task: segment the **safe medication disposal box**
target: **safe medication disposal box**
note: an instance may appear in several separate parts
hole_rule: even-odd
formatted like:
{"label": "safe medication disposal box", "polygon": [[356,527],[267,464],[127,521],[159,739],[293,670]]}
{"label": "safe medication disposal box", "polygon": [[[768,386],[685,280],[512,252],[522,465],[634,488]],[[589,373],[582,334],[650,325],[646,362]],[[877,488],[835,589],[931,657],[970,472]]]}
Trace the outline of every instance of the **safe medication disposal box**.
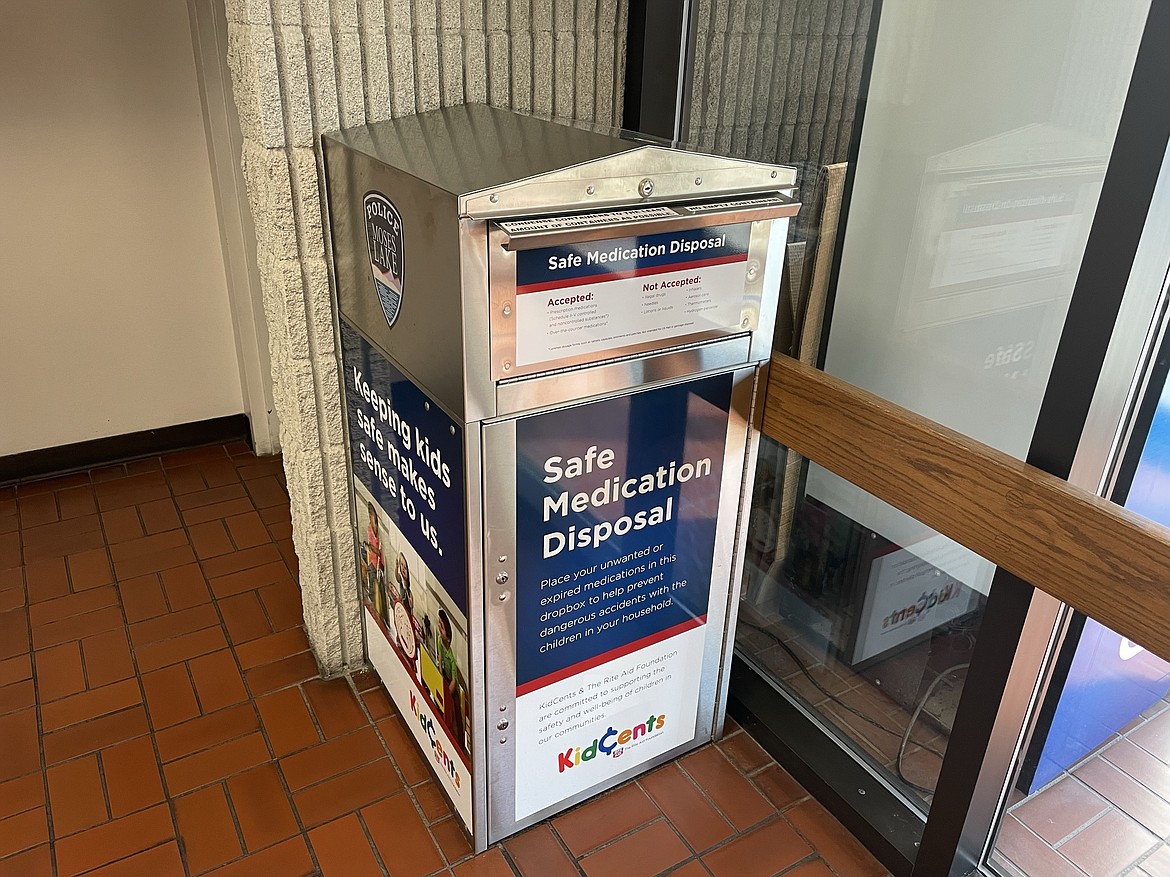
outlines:
{"label": "safe medication disposal box", "polygon": [[367,653],[478,849],[711,739],[722,727],[742,546],[736,531],[752,483],[754,398],[770,353],[795,175],[793,168],[716,157],[644,143],[605,129],[540,120],[482,106],[462,106],[370,125],[323,138],[356,548]]}

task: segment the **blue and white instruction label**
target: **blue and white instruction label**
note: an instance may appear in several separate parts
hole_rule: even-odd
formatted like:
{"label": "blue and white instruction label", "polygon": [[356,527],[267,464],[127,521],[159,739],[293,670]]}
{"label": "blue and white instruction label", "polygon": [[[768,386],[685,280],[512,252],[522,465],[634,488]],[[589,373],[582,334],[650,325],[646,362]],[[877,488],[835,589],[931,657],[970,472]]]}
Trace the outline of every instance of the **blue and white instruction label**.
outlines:
{"label": "blue and white instruction label", "polygon": [[742,328],[744,292],[751,223],[742,223],[649,235],[577,243],[517,252],[516,266],[517,365],[524,366],[641,343],[678,337],[708,330],[733,331]]}

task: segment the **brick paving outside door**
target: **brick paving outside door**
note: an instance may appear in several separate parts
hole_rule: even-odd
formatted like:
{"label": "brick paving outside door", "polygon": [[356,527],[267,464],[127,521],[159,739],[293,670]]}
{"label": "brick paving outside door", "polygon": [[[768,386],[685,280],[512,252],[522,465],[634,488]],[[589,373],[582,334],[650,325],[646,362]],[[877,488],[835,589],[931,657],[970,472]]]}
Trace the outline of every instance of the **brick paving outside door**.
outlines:
{"label": "brick paving outside door", "polygon": [[256,458],[241,444],[206,447],[0,489],[0,877],[225,875],[350,875],[520,877],[655,875],[734,877],[877,877],[885,871],[733,722],[726,738],[567,812],[475,857],[404,726],[372,673],[321,680],[303,630],[287,496],[279,458]]}

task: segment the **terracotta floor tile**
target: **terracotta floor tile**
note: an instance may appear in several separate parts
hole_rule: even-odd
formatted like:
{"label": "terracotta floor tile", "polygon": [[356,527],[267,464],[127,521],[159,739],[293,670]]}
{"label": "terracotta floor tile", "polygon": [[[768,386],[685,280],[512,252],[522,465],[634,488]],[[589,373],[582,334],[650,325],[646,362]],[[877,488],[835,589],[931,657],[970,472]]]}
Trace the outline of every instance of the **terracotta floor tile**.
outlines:
{"label": "terracotta floor tile", "polygon": [[211,559],[203,562],[203,568],[208,577],[221,577],[273,563],[280,560],[281,556],[278,549],[275,545],[266,543],[255,547],[239,550],[225,556]]}
{"label": "terracotta floor tile", "polygon": [[176,502],[180,510],[183,511],[247,497],[242,483],[237,482],[222,486],[184,494],[176,498]]}
{"label": "terracotta floor tile", "polygon": [[1139,746],[1163,762],[1170,763],[1170,723],[1166,722],[1167,713],[1164,711],[1139,728],[1130,733],[1127,738],[1130,742]]}
{"label": "terracotta floor tile", "polygon": [[241,594],[219,600],[218,605],[231,642],[236,646],[264,636],[273,631],[257,593],[249,591]]}
{"label": "terracotta floor tile", "polygon": [[172,452],[162,455],[161,460],[163,468],[168,471],[177,468],[209,462],[225,461],[228,459],[226,450],[222,444],[217,443],[204,446]]}
{"label": "terracotta floor tile", "polygon": [[110,584],[113,580],[107,551],[104,546],[97,549],[68,555],[66,559],[72,587],[76,591],[86,590]]}
{"label": "terracotta floor tile", "polygon": [[0,613],[0,658],[7,658],[22,654],[26,654],[29,650],[29,629],[26,609],[14,609],[9,611]]}
{"label": "terracotta floor tile", "polygon": [[25,568],[25,579],[30,604],[64,596],[70,593],[66,563],[63,556],[26,563]]}
{"label": "terracotta floor tile", "polygon": [[110,555],[116,564],[151,555],[163,550],[188,545],[187,535],[181,530],[172,530],[142,537],[138,539],[117,544],[110,547]]}
{"label": "terracotta floor tile", "polygon": [[42,478],[38,478],[20,483],[18,487],[20,496],[30,496],[47,492],[61,490],[86,484],[90,484],[92,480],[90,474],[86,472],[75,472],[61,475],[54,475]]}
{"label": "terracotta floor tile", "polygon": [[729,759],[745,773],[750,773],[772,762],[771,756],[759,745],[754,738],[744,732],[723,737],[718,746]]}
{"label": "terracotta floor tile", "polygon": [[153,644],[137,647],[135,651],[139,668],[144,672],[194,658],[226,647],[227,643],[222,627],[217,625]]}
{"label": "terracotta floor tile", "polygon": [[730,825],[677,766],[672,763],[656,770],[640,779],[639,784],[667,817],[675,828],[692,848],[698,852],[704,851],[731,836],[735,831]]}
{"label": "terracotta floor tile", "polygon": [[100,513],[106,540],[110,545],[142,537],[145,533],[136,507],[130,506]]}
{"label": "terracotta floor tile", "polygon": [[0,715],[36,706],[36,695],[34,683],[31,679],[14,683],[4,686],[0,686]]}
{"label": "terracotta floor tile", "polygon": [[38,745],[36,711],[32,709],[27,709],[0,716],[0,740],[4,741],[4,757],[0,759],[0,781],[12,779],[22,776],[40,767],[40,754]]}
{"label": "terracotta floor tile", "polygon": [[170,841],[112,863],[96,870],[86,873],[86,877],[185,877],[185,872],[177,843]]}
{"label": "terracotta floor tile", "polygon": [[157,759],[150,737],[140,737],[102,750],[100,755],[106,786],[111,816],[117,818],[164,801],[165,797]]}
{"label": "terracotta floor tile", "polygon": [[347,815],[311,830],[308,834],[310,843],[315,852],[323,877],[380,877],[384,873],[377,860],[356,814]]}
{"label": "terracotta floor tile", "polygon": [[210,584],[213,594],[217,597],[223,597],[249,590],[253,590],[277,583],[291,580],[288,569],[283,560],[220,576],[210,578]]}
{"label": "terracotta floor tile", "polygon": [[117,590],[112,587],[102,587],[63,596],[34,604],[29,609],[29,620],[32,625],[40,626],[111,606],[117,606],[119,602]]}
{"label": "terracotta floor tile", "polygon": [[0,861],[0,877],[53,877],[51,852],[48,845],[43,845]]}
{"label": "terracotta floor tile", "polygon": [[46,803],[43,777],[38,771],[18,778],[0,783],[0,818],[6,818],[36,807],[43,807]]}
{"label": "terracotta floor tile", "polygon": [[293,792],[293,803],[306,828],[318,825],[383,798],[401,788],[401,782],[389,759],[383,759],[358,768],[350,772],[298,792]]}
{"label": "terracotta floor tile", "polygon": [[230,649],[226,649],[198,657],[189,662],[190,672],[195,684],[195,688],[203,712],[213,712],[225,707],[245,701],[248,697],[235,657]]}
{"label": "terracotta floor tile", "polygon": [[648,874],[657,874],[691,857],[691,852],[666,820],[661,820],[642,827],[635,832],[581,859],[580,864],[587,877],[643,877]]}
{"label": "terracotta floor tile", "polygon": [[226,554],[235,550],[234,546],[222,521],[214,520],[198,524],[191,525],[188,529],[196,555],[201,560]]}
{"label": "terracotta floor tile", "polygon": [[25,653],[9,658],[0,661],[0,684],[10,684],[27,679],[33,678],[33,665],[29,654]]}
{"label": "terracotta floor tile", "polygon": [[884,867],[831,815],[817,801],[809,800],[785,812],[785,817],[813,847],[830,866],[844,877],[880,877],[886,873]]}
{"label": "terracotta floor tile", "polygon": [[70,877],[150,848],[174,837],[174,829],[167,806],[160,805],[153,808],[103,824],[83,833],[57,840],[55,848],[59,874],[63,877]]}
{"label": "terracotta floor tile", "polygon": [[812,849],[783,818],[777,818],[735,839],[702,857],[702,861],[715,877],[769,877],[794,864],[812,853]]}
{"label": "terracotta floor tile", "polygon": [[125,611],[126,618],[131,624],[164,614],[169,611],[158,574],[149,574],[144,576],[120,580],[118,588]]}
{"label": "terracotta floor tile", "polygon": [[176,799],[174,805],[176,829],[183,846],[185,864],[191,874],[198,874],[237,858],[243,853],[243,848],[237,835],[233,818],[222,785],[212,785]]}
{"label": "terracotta floor tile", "polygon": [[259,730],[259,723],[255,711],[249,703],[228,708],[219,712],[186,722],[173,728],[158,732],[155,737],[160,757],[165,763],[221,744]]}
{"label": "terracotta floor tile", "polygon": [[263,735],[252,733],[201,752],[165,763],[163,769],[167,788],[172,796],[193,790],[204,785],[222,780],[234,774],[268,761],[270,757]]}
{"label": "terracotta floor tile", "polygon": [[1147,858],[1141,861],[1141,870],[1152,877],[1170,877],[1170,846],[1163,845]]}
{"label": "terracotta floor tile", "polygon": [[[0,534],[0,569],[8,569],[19,566],[26,561],[25,554],[21,546],[21,536],[19,532],[14,531]],[[30,562],[32,558],[27,558]]]}
{"label": "terracotta floor tile", "polygon": [[293,687],[256,699],[256,705],[259,710],[264,730],[275,754],[279,756],[287,755],[318,743],[321,739],[299,688]]}
{"label": "terracotta floor tile", "polygon": [[175,505],[171,497],[164,497],[151,502],[145,502],[138,508],[147,534],[158,534],[177,529],[182,525]]}
{"label": "terracotta floor tile", "polygon": [[1109,808],[1109,802],[1103,799],[1086,785],[1074,778],[1066,778],[1046,789],[1042,794],[1034,796],[1013,811],[1013,815],[1052,846],[1096,818]]}
{"label": "terracotta floor tile", "polygon": [[56,496],[52,491],[28,496],[21,496],[17,499],[21,522],[24,527],[31,528],[48,523],[59,521]]}
{"label": "terracotta floor tile", "polygon": [[1092,758],[1075,771],[1074,776],[1087,784],[1110,803],[1130,816],[1151,831],[1161,837],[1170,835],[1170,803],[1101,758]]}
{"label": "terracotta floor tile", "polygon": [[[20,609],[24,609],[27,605],[26,593],[22,582],[14,586],[0,586],[0,612],[5,612]],[[7,571],[10,573],[13,572],[21,573],[19,569]]]}
{"label": "terracotta floor tile", "polygon": [[360,695],[364,705],[372,720],[376,722],[395,714],[395,709],[386,692],[381,689],[373,689]]}
{"label": "terracotta floor tile", "polygon": [[102,779],[97,757],[92,755],[73,760],[48,768],[46,775],[53,817],[54,833],[58,838],[104,822],[109,818],[107,811]]}
{"label": "terracotta floor tile", "polygon": [[75,640],[123,626],[123,618],[121,608],[117,606],[110,606],[96,611],[63,619],[56,622],[40,625],[33,628],[33,645],[37,650]]}
{"label": "terracotta floor tile", "polygon": [[300,626],[303,622],[302,595],[300,589],[291,578],[262,588],[257,592],[268,616],[276,630],[280,630]]}
{"label": "terracotta floor tile", "polygon": [[796,867],[790,871],[785,872],[784,877],[839,877],[822,861],[818,860],[814,860]]}
{"label": "terracotta floor tile", "polygon": [[753,777],[753,781],[775,807],[783,809],[808,797],[807,791],[789,774],[778,765],[772,764]]}
{"label": "terracotta floor tile", "polygon": [[85,754],[149,733],[149,728],[144,707],[135,707],[59,731],[45,735],[43,742],[46,763],[52,764]]}
{"label": "terracotta floor tile", "polygon": [[[458,819],[453,817],[438,822],[431,825],[431,831],[443,855],[449,864],[454,864],[472,855],[473,849],[466,833]],[[561,877],[554,869],[545,872],[544,877]],[[575,877],[578,873],[575,869],[571,873]]]}
{"label": "terracotta floor tile", "polygon": [[46,733],[123,710],[141,703],[141,694],[137,680],[131,679],[70,696],[44,705],[41,710],[42,726]]}
{"label": "terracotta floor tile", "polygon": [[444,793],[434,781],[419,784],[410,790],[423,813],[425,819],[429,822],[434,822],[453,815],[452,807]]}
{"label": "terracotta floor tile", "polygon": [[268,763],[231,777],[227,781],[228,792],[238,819],[246,847],[250,850],[260,849],[292,836],[300,831],[287,793],[274,764]]}
{"label": "terracotta floor tile", "polygon": [[[547,824],[541,823],[505,841],[504,846],[522,877],[578,877],[578,870]],[[469,854],[471,849],[469,844],[467,848]]]}
{"label": "terracotta floor tile", "polygon": [[173,495],[177,496],[202,490],[208,487],[199,468],[192,465],[167,470],[167,479]]}
{"label": "terracotta floor tile", "polygon": [[303,689],[320,728],[327,738],[342,735],[367,725],[367,720],[346,677],[339,677],[331,680],[315,679],[304,684]]}
{"label": "terracotta floor tile", "polygon": [[284,877],[311,877],[316,871],[304,837],[296,837],[225,866],[210,873],[218,877],[273,877],[277,875]]}
{"label": "terracotta floor tile", "polygon": [[81,652],[80,642],[69,642],[61,645],[41,650],[35,654],[37,684],[42,701],[47,702],[85,690],[86,684]]}
{"label": "terracotta floor tile", "polygon": [[90,688],[97,687],[134,676],[135,669],[125,628],[119,627],[82,639],[80,643],[84,662],[87,682]]}
{"label": "terracotta floor tile", "polygon": [[659,810],[652,800],[636,784],[628,784],[617,789],[605,793],[552,820],[552,825],[572,854],[579,857],[591,850],[659,817]]}
{"label": "terracotta floor tile", "polygon": [[393,862],[396,867],[395,877],[421,877],[443,867],[445,861],[428,834],[409,796],[405,794],[398,794],[361,809],[361,816],[384,862],[389,864]]}
{"label": "terracotta floor tile", "polygon": [[[80,531],[64,540],[48,541],[26,541],[23,552],[24,563],[31,564],[49,559],[63,559],[65,555],[103,548],[104,538],[99,528],[95,526],[91,529],[80,529],[89,526],[89,518],[78,518],[48,526],[55,527],[77,527]],[[23,535],[27,538],[27,533]]]}
{"label": "terracotta floor tile", "polygon": [[1003,820],[995,841],[992,861],[999,862],[1001,857],[1015,864],[1025,874],[1045,875],[1045,877],[1084,877],[1082,872],[1010,814]]}
{"label": "terracotta floor tile", "polygon": [[47,818],[44,808],[35,808],[0,821],[0,859],[46,843],[49,839]]}
{"label": "terracotta floor tile", "polygon": [[1155,757],[1145,750],[1126,739],[1121,739],[1101,753],[1101,757],[1108,761],[1164,799],[1170,800],[1170,766]]}
{"label": "terracotta floor tile", "polygon": [[68,519],[86,515],[91,515],[97,512],[96,501],[92,485],[87,482],[83,485],[57,491],[57,497],[60,519]]}
{"label": "terracotta floor tile", "polygon": [[163,571],[160,575],[162,587],[172,611],[177,611],[209,603],[212,599],[206,580],[198,564],[190,564]]}
{"label": "terracotta floor tile", "polygon": [[416,742],[401,717],[395,716],[377,723],[377,727],[408,785],[413,786],[431,778],[431,773],[421,756]]}
{"label": "terracotta floor tile", "polygon": [[314,657],[311,652],[306,651],[297,655],[247,670],[243,673],[249,689],[255,697],[316,677],[319,671]]}
{"label": "terracotta floor tile", "polygon": [[237,549],[244,549],[271,542],[267,528],[257,512],[247,512],[247,513],[230,517],[225,519],[228,530]]}
{"label": "terracotta floor tile", "polygon": [[457,866],[453,870],[455,877],[515,877],[515,873],[510,866],[498,848],[492,848]]}
{"label": "terracotta floor tile", "polygon": [[130,637],[136,648],[147,644],[159,642],[220,624],[218,616],[213,605],[207,604],[167,613],[158,617],[135,623],[130,626]]}
{"label": "terracotta floor tile", "polygon": [[303,629],[296,628],[265,636],[237,646],[236,651],[242,668],[246,670],[309,650],[309,643]]}
{"label": "terracotta floor tile", "polygon": [[352,734],[329,741],[281,759],[280,766],[290,789],[295,791],[349,771],[354,768],[387,757],[381,742],[372,728],[366,727]]}
{"label": "terracotta floor tile", "polygon": [[192,548],[185,544],[136,557],[123,561],[115,561],[115,571],[119,579],[126,577],[142,575],[153,572],[160,572],[175,567],[194,562],[196,559]]}
{"label": "terracotta floor tile", "polygon": [[1115,877],[1144,854],[1160,843],[1160,839],[1151,834],[1128,816],[1118,811],[1110,811],[1059,847],[1059,852],[1091,877]]}
{"label": "terracotta floor tile", "polygon": [[225,518],[248,512],[253,510],[253,504],[247,499],[235,499],[190,509],[182,512],[182,519],[188,526],[212,520]]}
{"label": "terracotta floor tile", "polygon": [[152,727],[157,731],[199,716],[201,712],[185,664],[180,663],[142,675],[142,683]]}
{"label": "terracotta floor tile", "polygon": [[275,476],[271,475],[245,481],[248,492],[251,496],[256,507],[262,508],[289,504],[289,497],[284,488]]}

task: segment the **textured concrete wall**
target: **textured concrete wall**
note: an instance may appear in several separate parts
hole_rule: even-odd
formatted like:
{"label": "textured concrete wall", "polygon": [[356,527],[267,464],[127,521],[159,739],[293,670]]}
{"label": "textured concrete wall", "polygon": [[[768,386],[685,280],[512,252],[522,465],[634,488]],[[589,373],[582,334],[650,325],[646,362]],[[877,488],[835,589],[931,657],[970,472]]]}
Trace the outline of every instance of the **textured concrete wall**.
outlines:
{"label": "textured concrete wall", "polygon": [[696,52],[690,120],[690,140],[705,150],[758,160],[820,165],[845,161],[857,101],[873,0],[699,0]]}
{"label": "textured concrete wall", "polygon": [[275,396],[293,514],[293,536],[298,556],[306,623],[310,640],[325,671],[333,673],[362,660],[357,590],[348,511],[344,445],[329,288],[329,270],[318,145],[319,133],[463,102],[480,102],[520,110],[616,124],[621,114],[627,0],[226,0],[233,87],[244,136],[243,165],[258,238],[258,260],[270,338]]}

